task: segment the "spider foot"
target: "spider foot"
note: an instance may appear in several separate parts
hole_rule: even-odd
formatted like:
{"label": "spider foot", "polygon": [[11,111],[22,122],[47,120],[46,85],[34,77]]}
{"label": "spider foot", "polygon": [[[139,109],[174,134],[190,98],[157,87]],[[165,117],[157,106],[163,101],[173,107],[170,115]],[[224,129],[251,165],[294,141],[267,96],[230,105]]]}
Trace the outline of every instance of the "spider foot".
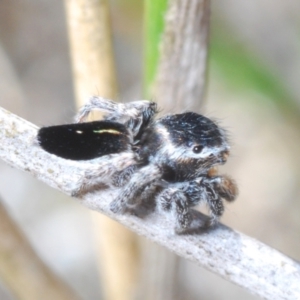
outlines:
{"label": "spider foot", "polygon": [[118,214],[125,213],[126,211],[126,205],[124,201],[119,199],[117,199],[113,200],[110,204],[110,210],[114,213]]}
{"label": "spider foot", "polygon": [[82,198],[85,194],[92,193],[96,191],[108,189],[110,187],[103,183],[98,183],[94,185],[91,185],[93,186],[87,184],[83,184],[76,189],[74,189],[71,193],[71,197],[80,198]]}
{"label": "spider foot", "polygon": [[80,185],[78,188],[74,189],[71,193],[71,197],[80,198],[86,193],[87,189],[88,188],[84,185]]}
{"label": "spider foot", "polygon": [[191,209],[190,212],[191,221],[188,227],[177,226],[175,229],[175,233],[180,235],[193,234],[198,234],[205,233],[212,229],[216,224],[217,226],[217,222],[211,223],[210,224],[211,218],[205,215],[198,211]]}
{"label": "spider foot", "polygon": [[137,169],[137,165],[130,165],[130,166],[121,171],[115,173],[112,178],[112,184],[116,187],[123,187],[130,179],[134,173]]}

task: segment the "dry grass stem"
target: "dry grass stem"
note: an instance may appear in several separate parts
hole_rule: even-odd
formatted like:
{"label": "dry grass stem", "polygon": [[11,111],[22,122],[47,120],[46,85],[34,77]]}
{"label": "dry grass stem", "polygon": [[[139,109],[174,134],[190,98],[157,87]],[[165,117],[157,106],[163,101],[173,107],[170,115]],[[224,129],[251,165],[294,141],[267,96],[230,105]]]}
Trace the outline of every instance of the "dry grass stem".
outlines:
{"label": "dry grass stem", "polygon": [[[117,98],[117,85],[111,36],[111,29],[109,5],[107,0],[65,0],[67,17],[68,29],[73,70],[73,77],[77,107],[81,107],[89,96],[97,94],[112,99]],[[137,245],[136,236],[130,231],[118,223],[102,215],[96,214],[92,214],[94,226],[94,232],[98,251],[97,254],[103,290],[106,299],[118,299],[122,300],[131,299],[136,284],[137,270],[139,262],[137,251]]]}

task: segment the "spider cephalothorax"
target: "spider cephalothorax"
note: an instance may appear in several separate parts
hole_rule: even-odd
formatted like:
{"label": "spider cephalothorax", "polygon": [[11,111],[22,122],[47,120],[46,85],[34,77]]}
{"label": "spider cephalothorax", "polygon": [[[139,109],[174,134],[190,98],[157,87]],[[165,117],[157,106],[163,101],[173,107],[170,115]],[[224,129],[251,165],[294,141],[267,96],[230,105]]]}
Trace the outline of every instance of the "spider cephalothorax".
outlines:
{"label": "spider cephalothorax", "polygon": [[[93,97],[79,112],[76,118],[76,122],[84,122],[92,110],[97,109],[104,113],[103,121],[46,127],[39,130],[38,140],[41,146],[47,151],[61,157],[78,160],[84,160],[99,157],[103,160],[108,160],[112,152],[117,154],[124,168],[115,168],[118,166],[110,166],[110,170],[119,170],[104,173],[109,175],[102,177],[103,171],[94,171],[85,177],[78,191],[73,192],[75,196],[79,196],[83,193],[94,191],[94,187],[105,182],[107,188],[119,187],[120,191],[117,198],[112,200],[110,207],[114,213],[133,213],[140,215],[140,211],[146,212],[156,207],[163,212],[171,211],[175,217],[176,231],[181,233],[190,232],[194,229],[192,207],[202,202],[207,204],[211,216],[205,226],[215,225],[224,210],[223,199],[230,201],[234,200],[237,194],[236,184],[227,176],[220,176],[213,171],[215,166],[225,163],[229,154],[229,147],[225,131],[211,120],[201,115],[192,112],[170,115],[154,120],[156,112],[156,104],[148,101],[137,101],[124,104],[117,103],[98,97]],[[60,129],[70,134],[69,138],[65,135],[61,138],[54,139],[56,134],[60,135]],[[88,152],[84,147],[85,142],[92,145]],[[128,152],[131,156],[129,162]]]}
{"label": "spider cephalothorax", "polygon": [[166,173],[173,173],[168,176],[170,181],[185,181],[207,173],[210,168],[217,164],[225,163],[229,152],[229,148],[226,137],[225,132],[209,119],[201,115],[191,112],[186,113],[171,115],[159,119],[151,124],[143,133],[141,139],[138,143],[140,147],[139,158],[146,164],[154,164],[159,165],[162,170],[166,169]]}

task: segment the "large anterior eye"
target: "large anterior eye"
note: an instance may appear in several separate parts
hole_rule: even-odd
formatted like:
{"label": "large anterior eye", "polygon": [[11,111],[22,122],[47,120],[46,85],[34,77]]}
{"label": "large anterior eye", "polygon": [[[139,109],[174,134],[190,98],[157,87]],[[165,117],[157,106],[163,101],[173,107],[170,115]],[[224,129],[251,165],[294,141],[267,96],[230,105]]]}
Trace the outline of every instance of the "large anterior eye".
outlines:
{"label": "large anterior eye", "polygon": [[193,152],[197,154],[202,152],[202,151],[204,147],[200,145],[195,146],[193,148]]}

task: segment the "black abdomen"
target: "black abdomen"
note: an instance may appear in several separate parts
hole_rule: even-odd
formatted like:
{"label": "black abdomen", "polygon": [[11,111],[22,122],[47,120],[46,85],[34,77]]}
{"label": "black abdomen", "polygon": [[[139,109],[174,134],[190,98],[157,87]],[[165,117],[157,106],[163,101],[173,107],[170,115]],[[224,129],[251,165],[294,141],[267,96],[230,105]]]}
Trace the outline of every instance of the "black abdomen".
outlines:
{"label": "black abdomen", "polygon": [[128,132],[124,125],[115,122],[107,121],[93,121],[95,122],[79,123],[45,127],[41,128],[38,132],[37,138],[40,145],[44,150],[50,153],[66,159],[77,160],[88,160],[110,154],[119,153],[129,149],[130,145],[130,141]]}

